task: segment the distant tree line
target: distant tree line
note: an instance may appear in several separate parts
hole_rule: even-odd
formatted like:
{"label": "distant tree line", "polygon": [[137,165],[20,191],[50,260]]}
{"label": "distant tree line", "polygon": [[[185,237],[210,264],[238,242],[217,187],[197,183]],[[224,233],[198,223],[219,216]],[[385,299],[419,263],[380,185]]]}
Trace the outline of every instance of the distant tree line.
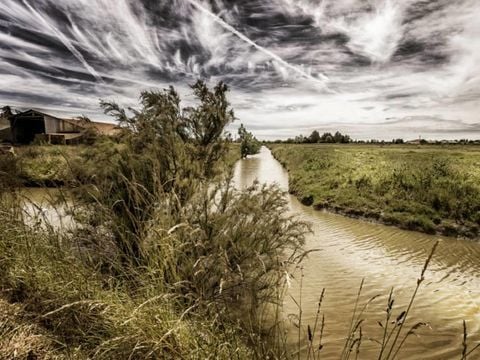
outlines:
{"label": "distant tree line", "polygon": [[321,135],[316,129],[308,136],[300,135],[293,138],[289,138],[285,140],[280,139],[272,141],[263,141],[266,143],[272,142],[273,143],[302,144],[327,143],[341,143],[345,144],[349,143],[360,144],[375,144],[380,145],[395,144],[399,145],[403,144],[422,145],[432,144],[435,145],[445,145],[449,144],[454,145],[480,145],[480,140],[461,139],[453,140],[429,140],[421,138],[413,140],[406,141],[402,138],[395,138],[390,141],[386,140],[373,139],[367,140],[359,140],[353,139],[348,135],[338,131],[333,134],[329,132],[326,132]]}
{"label": "distant tree line", "polygon": [[351,143],[352,141],[351,137],[338,131],[333,134],[329,132],[326,132],[321,135],[316,129],[309,136],[299,135],[294,138],[290,138],[286,140],[278,140],[274,142],[293,143],[336,143]]}

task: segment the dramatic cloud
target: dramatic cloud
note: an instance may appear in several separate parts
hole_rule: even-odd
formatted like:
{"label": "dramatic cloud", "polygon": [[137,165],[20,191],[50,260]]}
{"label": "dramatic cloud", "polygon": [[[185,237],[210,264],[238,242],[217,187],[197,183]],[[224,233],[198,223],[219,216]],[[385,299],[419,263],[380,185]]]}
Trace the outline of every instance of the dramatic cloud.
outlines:
{"label": "dramatic cloud", "polygon": [[99,98],[113,99],[125,106],[135,106],[140,90],[175,85],[188,101],[193,100],[188,85],[200,77],[212,83],[223,80],[231,86],[231,100],[238,118],[262,138],[290,137],[303,132],[342,130],[359,138],[424,137],[447,138],[480,137],[480,121],[477,115],[480,104],[480,2],[472,0],[181,0],[1,0],[0,5],[0,102],[20,108],[34,107],[66,115],[85,114],[92,117],[105,119],[98,106]]}

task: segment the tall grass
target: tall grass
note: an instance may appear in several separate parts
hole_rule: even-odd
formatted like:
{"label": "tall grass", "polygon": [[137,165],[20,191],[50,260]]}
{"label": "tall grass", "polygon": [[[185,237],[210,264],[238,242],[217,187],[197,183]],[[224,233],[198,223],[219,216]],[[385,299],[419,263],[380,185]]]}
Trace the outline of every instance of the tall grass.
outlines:
{"label": "tall grass", "polygon": [[[30,227],[32,223],[16,205],[20,203],[18,199],[2,204],[0,215],[0,285],[1,297],[20,306],[24,317],[55,341],[52,350],[65,355],[72,354],[81,358],[231,358],[260,358],[273,351],[266,336],[275,334],[271,311],[280,300],[279,286],[289,265],[300,259],[299,240],[307,229],[305,225],[284,215],[286,207],[285,198],[278,189],[255,186],[240,194],[226,183],[214,189],[208,188],[192,198],[179,223],[174,223],[165,204],[145,228],[141,249],[142,262],[125,263],[125,252],[112,237],[113,222],[91,227],[80,223],[71,233],[51,226]],[[87,210],[78,208],[78,217]],[[41,351],[33,346],[32,351]]]}
{"label": "tall grass", "polygon": [[[290,265],[302,260],[301,248],[308,225],[288,216],[285,196],[278,188],[255,185],[242,192],[236,191],[223,165],[229,162],[229,147],[223,137],[224,127],[234,118],[225,97],[226,87],[220,84],[212,91],[199,82],[193,89],[201,104],[196,108],[182,109],[175,90],[142,94],[142,109],[129,118],[116,104],[104,104],[108,112],[113,112],[127,129],[121,146],[93,149],[85,165],[88,170],[72,167],[77,184],[68,201],[76,226],[67,231],[48,223],[48,217],[36,222],[27,218],[14,194],[9,194],[0,205],[0,297],[21,307],[22,316],[53,341],[52,350],[66,357],[112,359],[185,358],[200,359],[261,358],[277,356],[277,348],[268,344],[276,342],[278,324],[274,320],[275,304],[282,302],[280,286]],[[33,346],[34,355],[42,352]]]}

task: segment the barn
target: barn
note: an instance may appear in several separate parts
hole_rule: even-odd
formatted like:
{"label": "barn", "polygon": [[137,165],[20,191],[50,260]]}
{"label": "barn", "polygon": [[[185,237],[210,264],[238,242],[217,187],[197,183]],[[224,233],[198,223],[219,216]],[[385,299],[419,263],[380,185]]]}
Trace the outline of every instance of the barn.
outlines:
{"label": "barn", "polygon": [[29,144],[36,140],[43,141],[54,144],[74,144],[80,142],[85,133],[89,129],[93,129],[100,134],[111,135],[118,131],[118,127],[113,124],[102,123],[86,121],[75,119],[63,119],[32,109],[27,111],[10,116],[10,130],[12,142],[16,144]]}

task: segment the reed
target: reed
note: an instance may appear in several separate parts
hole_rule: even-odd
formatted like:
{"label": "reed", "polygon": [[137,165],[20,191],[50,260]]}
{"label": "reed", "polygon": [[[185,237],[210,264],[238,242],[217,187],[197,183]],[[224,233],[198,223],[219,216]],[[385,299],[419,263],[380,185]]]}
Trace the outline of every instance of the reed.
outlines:
{"label": "reed", "polygon": [[325,287],[321,293],[318,303],[317,308],[315,319],[313,327],[313,331],[308,324],[308,340],[309,344],[307,356],[307,359],[315,358],[317,352],[321,351],[322,346],[321,339],[322,341],[324,322],[324,316],[322,316],[320,332],[319,341],[316,351],[314,348],[314,343],[317,330],[317,326],[319,325],[320,316],[322,303],[325,295]]}
{"label": "reed", "polygon": [[468,345],[468,336],[467,323],[464,319],[463,322],[463,333],[462,350],[461,359],[463,360],[467,360],[469,356],[473,354],[478,350],[480,349],[480,344],[478,344],[474,346],[469,350]]}
{"label": "reed", "polygon": [[421,272],[420,276],[417,280],[416,286],[406,310],[401,313],[396,319],[394,329],[395,335],[390,345],[387,338],[386,346],[390,348],[385,358],[381,358],[386,360],[395,358],[398,353],[403,345],[407,337],[412,334],[414,330],[424,323],[418,323],[412,327],[412,329],[405,335],[403,340],[398,345],[399,338],[414,302],[418,291],[421,285],[425,279],[425,274],[429,265],[438,246],[439,242],[437,241],[433,246],[426,260],[423,268]]}

